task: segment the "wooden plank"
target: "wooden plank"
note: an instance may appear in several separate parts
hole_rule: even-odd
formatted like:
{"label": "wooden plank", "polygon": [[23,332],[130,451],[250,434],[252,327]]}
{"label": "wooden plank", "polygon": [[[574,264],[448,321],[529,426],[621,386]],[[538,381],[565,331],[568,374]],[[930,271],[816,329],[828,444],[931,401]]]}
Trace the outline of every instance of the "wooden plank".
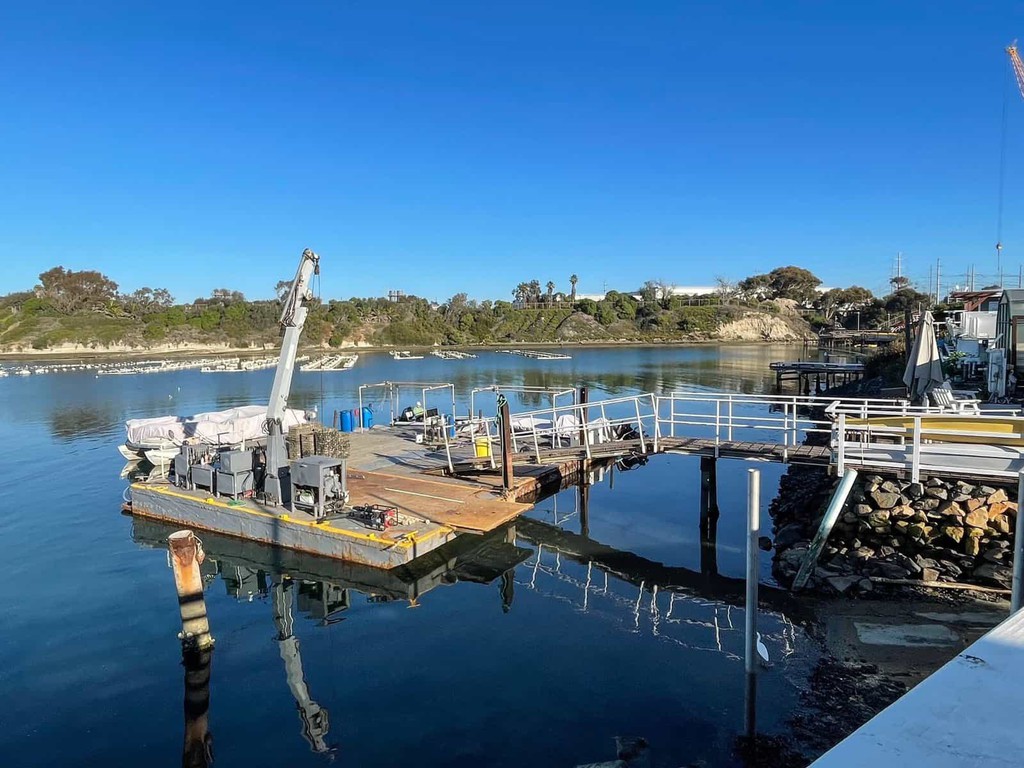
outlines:
{"label": "wooden plank", "polygon": [[378,504],[396,507],[400,512],[458,529],[480,532],[490,531],[531,509],[533,505],[500,500],[488,489],[466,483],[436,480],[371,472],[350,472],[348,482],[352,505]]}

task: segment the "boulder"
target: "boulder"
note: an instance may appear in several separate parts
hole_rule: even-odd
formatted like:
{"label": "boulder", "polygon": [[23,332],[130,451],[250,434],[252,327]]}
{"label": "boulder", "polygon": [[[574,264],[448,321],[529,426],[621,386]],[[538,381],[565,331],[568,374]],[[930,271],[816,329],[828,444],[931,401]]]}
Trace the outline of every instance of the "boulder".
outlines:
{"label": "boulder", "polygon": [[874,510],[872,506],[868,504],[858,504],[854,506],[852,511],[859,517],[866,517],[871,514]]}
{"label": "boulder", "polygon": [[936,510],[942,503],[942,501],[936,498],[926,497],[917,500],[916,504],[917,508],[926,511]]}
{"label": "boulder", "polygon": [[760,549],[764,551],[770,551],[772,548],[772,539],[766,536],[761,536],[758,540],[758,544]]}
{"label": "boulder", "polygon": [[1012,582],[1012,568],[997,563],[985,562],[980,565],[972,571],[972,576],[978,581],[996,586],[1005,588],[1010,586]]}
{"label": "boulder", "polygon": [[926,567],[921,569],[920,577],[922,581],[929,582],[933,582],[939,580],[940,573],[938,569],[929,567]]}
{"label": "boulder", "polygon": [[942,533],[958,544],[964,539],[964,528],[959,526],[948,525],[941,528]]}
{"label": "boulder", "polygon": [[876,490],[869,495],[877,509],[884,510],[888,510],[895,506],[899,501],[899,494],[888,492],[881,490]]}
{"label": "boulder", "polygon": [[949,498],[949,494],[946,488],[939,486],[930,486],[925,489],[926,496],[938,499],[945,500]]}
{"label": "boulder", "polygon": [[1006,491],[1002,489],[998,489],[993,493],[987,496],[986,503],[991,504],[1005,502],[1009,500]]}
{"label": "boulder", "polygon": [[985,498],[970,498],[965,504],[966,508],[968,512],[972,512],[976,510],[981,507],[985,506],[986,502]]}
{"label": "boulder", "polygon": [[978,486],[975,490],[974,495],[979,496],[983,496],[987,497],[995,493],[997,489],[985,485],[981,485],[983,486]]}
{"label": "boulder", "polygon": [[972,495],[975,489],[975,486],[965,481],[956,481],[955,487],[957,494]]}
{"label": "boulder", "polygon": [[979,529],[973,528],[968,530],[968,535],[964,541],[964,552],[970,557],[977,557],[980,552],[981,546],[981,538],[984,532]]}
{"label": "boulder", "polygon": [[938,478],[934,477],[930,477],[925,483],[926,488],[938,487],[943,485],[942,481]]}
{"label": "boulder", "polygon": [[991,527],[1001,534],[1009,534],[1011,531],[1011,527],[1009,519],[1006,515],[1001,515],[990,521]]}
{"label": "boulder", "polygon": [[987,507],[987,512],[990,519],[993,519],[1002,515],[1010,511],[1010,503],[1003,501],[999,501],[991,504]]}
{"label": "boulder", "polygon": [[917,499],[924,495],[924,486],[918,482],[913,482],[908,484],[904,490],[905,495],[911,499]]}
{"label": "boulder", "polygon": [[981,557],[985,560],[991,562],[1001,562],[1003,559],[1005,554],[1003,549],[996,547],[989,547],[982,553]]}
{"label": "boulder", "polygon": [[899,495],[902,490],[898,484],[892,481],[886,481],[881,484],[880,488],[884,491],[889,493],[893,493]]}
{"label": "boulder", "polygon": [[890,509],[890,513],[894,518],[908,519],[914,517],[917,513],[914,508],[908,505],[899,505]]}
{"label": "boulder", "polygon": [[964,521],[966,525],[976,529],[983,529],[988,526],[989,518],[986,509],[977,509],[967,514]]}
{"label": "boulder", "polygon": [[832,576],[825,579],[825,582],[839,594],[845,594],[852,587],[861,581],[860,576]]}

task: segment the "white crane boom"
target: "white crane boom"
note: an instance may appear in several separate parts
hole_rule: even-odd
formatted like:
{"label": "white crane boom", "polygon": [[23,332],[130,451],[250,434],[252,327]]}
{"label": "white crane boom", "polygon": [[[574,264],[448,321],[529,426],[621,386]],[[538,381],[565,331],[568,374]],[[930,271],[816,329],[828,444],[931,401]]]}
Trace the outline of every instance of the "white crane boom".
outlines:
{"label": "white crane boom", "polygon": [[285,413],[297,356],[299,338],[308,313],[307,302],[313,298],[310,286],[312,275],[319,273],[319,256],[310,249],[305,249],[302,254],[296,275],[285,298],[280,323],[284,330],[280,356],[271,392],[267,415],[268,419],[280,423]]}

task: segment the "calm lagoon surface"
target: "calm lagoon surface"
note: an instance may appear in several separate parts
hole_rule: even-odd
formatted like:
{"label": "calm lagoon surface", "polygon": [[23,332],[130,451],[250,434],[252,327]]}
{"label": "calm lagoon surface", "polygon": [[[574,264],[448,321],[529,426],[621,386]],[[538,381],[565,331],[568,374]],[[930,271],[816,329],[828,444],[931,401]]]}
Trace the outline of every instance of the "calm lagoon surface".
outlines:
{"label": "calm lagoon surface", "polygon": [[[267,550],[209,536],[206,602],[216,643],[209,672],[209,743],[218,766],[344,765],[359,766],[570,766],[616,760],[617,746],[642,737],[649,746],[643,766],[743,765],[736,746],[744,721],[743,611],[739,600],[647,580],[662,565],[701,573],[698,533],[699,459],[661,455],[635,471],[611,473],[590,489],[589,537],[603,553],[597,564],[577,547],[557,547],[559,525],[581,547],[578,492],[571,488],[541,502],[528,517],[542,524],[508,534],[424,575],[413,601],[359,586],[324,563],[266,556]],[[169,530],[122,515],[123,461],[117,452],[126,419],[266,402],[274,371],[214,375],[190,371],[131,376],[70,373],[0,379],[0,463],[5,477],[0,532],[4,544],[3,639],[0,643],[0,762],[7,766],[182,765],[184,682],[176,595],[164,545]],[[394,360],[382,353],[364,353],[352,371],[296,374],[290,404],[322,411],[356,407],[358,385],[390,380],[452,382],[464,415],[472,388],[496,384],[590,389],[592,400],[636,393],[688,390],[771,393],[775,384],[768,362],[806,355],[801,347],[709,346],[690,347],[570,348],[571,361],[536,361],[485,350],[474,361]],[[822,651],[793,618],[766,602],[759,624],[774,664],[758,681],[758,729],[782,735]],[[721,461],[719,468],[718,572],[743,578],[746,463]],[[761,463],[763,511],[775,493],[783,466]],[[547,400],[512,397],[513,411],[542,406]],[[762,582],[770,583],[770,553],[762,554]]]}

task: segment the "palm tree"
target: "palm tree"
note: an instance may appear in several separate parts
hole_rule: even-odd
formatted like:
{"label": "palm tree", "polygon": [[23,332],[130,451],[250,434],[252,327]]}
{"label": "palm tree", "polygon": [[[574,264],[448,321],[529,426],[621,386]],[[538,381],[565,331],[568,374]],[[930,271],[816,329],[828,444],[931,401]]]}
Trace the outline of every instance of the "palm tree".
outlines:
{"label": "palm tree", "polygon": [[574,304],[576,300],[576,286],[578,281],[578,277],[575,273],[570,276],[571,291],[570,298],[570,302]]}
{"label": "palm tree", "polygon": [[546,284],[547,294],[547,302],[550,306],[553,302],[553,296],[555,285],[550,279]]}

